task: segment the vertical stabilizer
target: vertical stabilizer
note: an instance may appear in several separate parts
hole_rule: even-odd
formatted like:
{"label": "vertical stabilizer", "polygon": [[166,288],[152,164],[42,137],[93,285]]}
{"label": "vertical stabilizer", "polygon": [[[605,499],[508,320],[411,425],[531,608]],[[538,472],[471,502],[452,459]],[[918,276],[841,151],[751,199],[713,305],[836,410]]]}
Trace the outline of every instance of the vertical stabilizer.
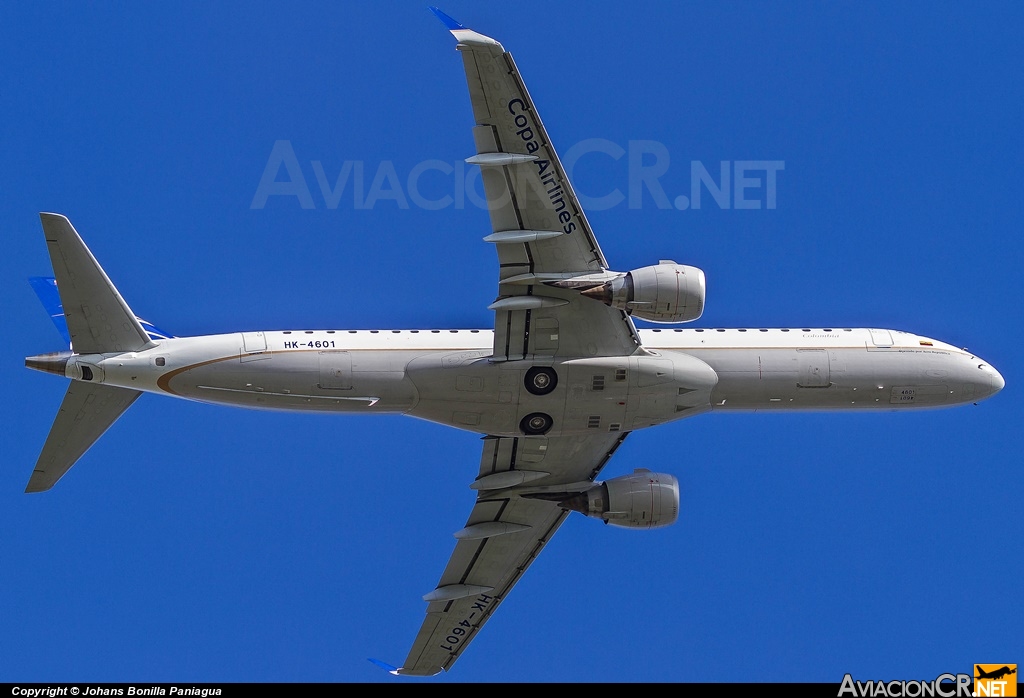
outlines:
{"label": "vertical stabilizer", "polygon": [[50,489],[135,400],[141,395],[140,391],[92,383],[73,381],[69,386],[26,489],[26,492],[38,492]]}
{"label": "vertical stabilizer", "polygon": [[60,295],[73,350],[80,354],[86,354],[142,350],[154,346],[154,344],[66,217],[51,213],[41,213],[40,217]]}

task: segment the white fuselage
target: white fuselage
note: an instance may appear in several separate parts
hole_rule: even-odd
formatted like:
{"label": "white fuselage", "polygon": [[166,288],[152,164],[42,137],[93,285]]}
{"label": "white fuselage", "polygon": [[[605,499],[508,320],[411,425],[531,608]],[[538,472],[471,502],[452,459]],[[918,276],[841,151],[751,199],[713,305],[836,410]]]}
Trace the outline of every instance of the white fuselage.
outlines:
{"label": "white fuselage", "polygon": [[[485,434],[520,435],[522,418],[539,411],[552,416],[551,434],[586,433],[591,430],[630,431],[709,410],[896,409],[945,406],[979,401],[1002,389],[1003,377],[979,358],[943,342],[903,332],[871,329],[648,329],[639,331],[643,345],[632,356],[563,358],[537,356],[531,361],[492,361],[492,330],[365,330],[252,332],[161,340],[156,347],[142,352],[76,356],[69,361],[65,375],[80,380],[91,373],[94,382],[206,402],[255,408],[353,413],[401,413]],[[551,393],[537,396],[523,389],[525,371],[534,365],[551,366],[559,379]]]}

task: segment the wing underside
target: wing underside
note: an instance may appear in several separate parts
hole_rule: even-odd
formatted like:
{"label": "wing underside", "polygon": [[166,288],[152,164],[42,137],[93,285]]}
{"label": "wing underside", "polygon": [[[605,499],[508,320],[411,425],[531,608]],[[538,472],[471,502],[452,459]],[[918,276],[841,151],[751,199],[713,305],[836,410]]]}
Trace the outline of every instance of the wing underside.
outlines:
{"label": "wing underside", "polygon": [[480,166],[493,232],[484,239],[496,246],[499,264],[499,289],[495,305],[495,357],[514,360],[532,356],[602,356],[629,355],[640,343],[631,319],[623,312],[581,296],[578,290],[603,283],[608,265],[511,55],[493,40],[465,29],[453,30],[464,64],[476,126],[472,129],[477,154],[466,161]]}
{"label": "wing underside", "polygon": [[[504,437],[485,437],[479,476],[473,485],[480,493],[465,528],[455,534],[459,542],[435,590],[424,597],[428,602],[427,616],[400,673],[414,675],[433,675],[443,669],[448,670],[564,521],[568,513],[553,502],[520,496],[524,485],[541,478],[546,486],[587,486],[626,437],[626,432],[585,437],[581,436],[508,438]],[[485,489],[497,485],[503,489]]]}

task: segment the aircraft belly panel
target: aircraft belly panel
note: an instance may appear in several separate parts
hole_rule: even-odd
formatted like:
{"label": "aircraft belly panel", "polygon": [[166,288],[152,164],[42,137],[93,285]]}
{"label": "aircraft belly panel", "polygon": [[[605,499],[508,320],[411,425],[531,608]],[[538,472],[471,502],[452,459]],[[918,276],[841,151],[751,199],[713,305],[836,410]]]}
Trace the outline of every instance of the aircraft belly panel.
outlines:
{"label": "aircraft belly panel", "polygon": [[[466,361],[452,361],[452,356],[441,353],[418,357],[408,365],[408,375],[421,397],[409,414],[428,420],[491,435],[518,436],[524,433],[522,423],[529,415],[542,414],[551,417],[551,426],[546,435],[611,433],[628,431],[695,414],[709,407],[711,391],[717,379],[712,369],[697,358],[677,352],[668,352],[662,357],[606,357],[547,362],[521,361],[495,361],[482,357]],[[545,366],[554,370],[557,380],[549,393],[535,394],[525,387],[527,372],[535,366]]]}
{"label": "aircraft belly panel", "polygon": [[[489,350],[466,352],[441,352],[418,356],[408,364],[406,370],[408,378],[421,397],[409,414],[427,420],[481,433],[500,434],[519,434],[516,403],[520,401],[520,389],[525,371],[530,365],[523,362],[491,362]],[[549,395],[547,406],[556,405],[559,419],[562,408],[555,395]]]}
{"label": "aircraft belly panel", "polygon": [[628,357],[575,361],[563,366],[562,372],[569,388],[566,400],[566,411],[565,430],[575,432],[583,431],[608,432],[629,431],[633,426],[627,422],[628,384]]}
{"label": "aircraft belly panel", "polygon": [[[235,357],[178,368],[163,383],[169,392],[190,399],[262,409],[310,410],[315,411],[404,412],[414,404],[416,395],[414,387],[401,371],[379,371],[347,372],[345,364],[333,356],[323,365],[320,351],[275,352],[273,361],[238,362]],[[322,387],[325,365],[337,386],[328,388]],[[339,389],[342,382],[350,386],[346,389]]]}

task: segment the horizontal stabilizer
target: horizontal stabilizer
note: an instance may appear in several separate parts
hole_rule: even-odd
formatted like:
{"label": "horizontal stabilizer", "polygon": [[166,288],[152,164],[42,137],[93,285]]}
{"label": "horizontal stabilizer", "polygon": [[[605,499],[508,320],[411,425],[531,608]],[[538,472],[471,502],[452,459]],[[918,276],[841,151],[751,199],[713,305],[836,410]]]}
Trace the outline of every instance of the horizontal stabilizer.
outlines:
{"label": "horizontal stabilizer", "polygon": [[138,351],[155,346],[150,338],[66,217],[51,213],[41,213],[40,216],[72,346],[75,352],[81,354],[133,351]]}
{"label": "horizontal stabilizer", "polygon": [[27,493],[49,490],[140,395],[141,391],[83,382],[73,381],[69,386],[26,489]]}

